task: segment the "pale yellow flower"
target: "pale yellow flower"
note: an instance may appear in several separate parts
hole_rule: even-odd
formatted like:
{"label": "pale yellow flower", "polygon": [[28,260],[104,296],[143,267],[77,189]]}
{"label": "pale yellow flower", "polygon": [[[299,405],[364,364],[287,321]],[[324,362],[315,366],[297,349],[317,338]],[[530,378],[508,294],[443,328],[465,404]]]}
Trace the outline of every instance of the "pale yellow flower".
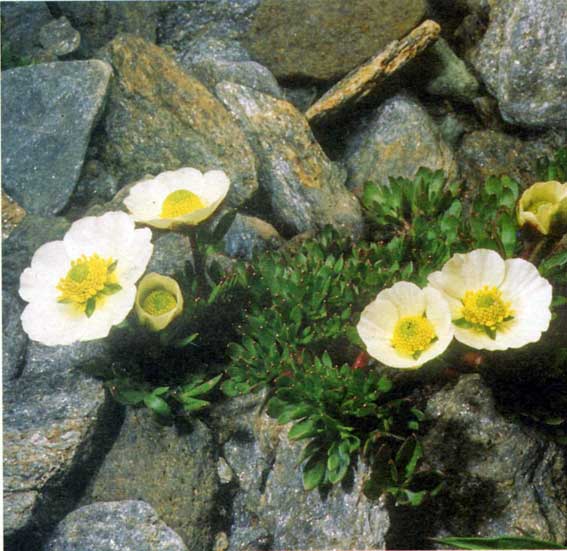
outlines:
{"label": "pale yellow flower", "polygon": [[398,282],[390,288],[380,292],[374,301],[363,309],[357,330],[367,349],[367,353],[385,365],[398,368],[417,368],[442,353],[452,340],[453,334],[449,307],[439,292],[433,289],[421,289],[413,283],[405,282]]}
{"label": "pale yellow flower", "polygon": [[547,330],[551,317],[550,305],[552,296],[552,288],[548,281],[540,276],[536,267],[528,261],[519,258],[504,260],[494,250],[478,249],[466,254],[456,254],[443,266],[442,270],[433,273],[428,277],[429,285],[442,292],[450,307],[452,319],[455,326],[455,339],[476,349],[499,350],[522,347],[526,344],[538,341],[542,333]]}
{"label": "pale yellow flower", "polygon": [[135,229],[134,221],[124,212],[110,212],[98,217],[87,217],[74,222],[62,240],[49,242],[40,247],[33,256],[30,267],[25,269],[20,277],[20,296],[28,303],[21,316],[22,326],[31,339],[50,346],[71,344],[77,341],[86,341],[106,337],[112,326],[121,323],[127,316],[133,306],[136,293],[135,283],[142,275],[152,254],[151,233],[149,229]]}
{"label": "pale yellow flower", "polygon": [[146,326],[153,331],[159,331],[165,328],[178,316],[183,312],[183,297],[178,283],[172,278],[155,273],[150,273],[143,277],[138,286],[135,304],[135,311],[141,324]]}
{"label": "pale yellow flower", "polygon": [[230,181],[224,172],[215,170],[202,174],[199,170],[187,167],[174,171],[165,172],[152,179],[142,181],[132,187],[124,203],[136,221],[161,229],[170,229],[177,226],[196,225],[208,218],[218,207],[225,197],[230,187]]}
{"label": "pale yellow flower", "polygon": [[567,231],[567,183],[561,183],[557,181],[550,181],[546,182],[538,182],[529,187],[522,195],[519,201],[517,215],[519,225],[529,224],[545,235],[550,233],[559,234],[563,233]]}

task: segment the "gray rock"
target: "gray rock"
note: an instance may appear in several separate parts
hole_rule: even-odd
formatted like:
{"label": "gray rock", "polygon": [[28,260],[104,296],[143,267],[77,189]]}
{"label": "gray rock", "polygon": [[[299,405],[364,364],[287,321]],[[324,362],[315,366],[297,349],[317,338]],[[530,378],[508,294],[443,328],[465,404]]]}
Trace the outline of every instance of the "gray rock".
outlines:
{"label": "gray rock", "polygon": [[383,502],[371,503],[361,496],[360,486],[365,469],[359,466],[352,488],[334,487],[324,499],[317,491],[305,493],[297,460],[303,444],[289,442],[286,436],[289,426],[281,426],[260,411],[265,394],[234,399],[213,409],[212,414],[223,427],[219,434],[223,447],[224,456],[236,475],[237,487],[232,506],[232,521],[230,531],[230,551],[245,551],[261,544],[268,544],[270,549],[338,549],[385,549],[385,536],[390,524]]}
{"label": "gray rock", "polygon": [[159,426],[148,410],[129,408],[120,434],[85,493],[83,504],[101,501],[118,501],[132,499],[141,499],[153,507],[162,520],[180,535],[189,549],[208,549],[214,536],[212,520],[216,512],[214,499],[219,484],[217,476],[211,431],[201,421],[192,421],[191,432],[178,431],[174,426]]}
{"label": "gray rock", "polygon": [[481,130],[465,135],[456,154],[459,165],[461,178],[470,191],[478,190],[489,176],[498,176],[507,175],[517,180],[523,188],[534,183],[537,174],[536,165],[539,158],[546,156],[552,156],[556,149],[567,144],[567,138],[559,133],[550,132],[546,135],[523,140],[518,137],[491,130]]}
{"label": "gray rock", "polygon": [[319,91],[316,85],[310,85],[312,86],[294,87],[283,87],[283,98],[293,104],[299,111],[304,112],[313,104],[319,95]]}
{"label": "gray rock", "polygon": [[223,238],[226,254],[232,257],[243,258],[251,261],[254,254],[265,250],[278,248],[282,244],[283,240],[275,228],[266,222],[255,217],[237,214],[233,222],[228,231]]}
{"label": "gray rock", "polygon": [[399,94],[389,99],[367,120],[366,124],[352,134],[347,138],[345,151],[343,159],[348,170],[347,186],[358,195],[362,193],[365,182],[370,181],[379,184],[387,184],[389,177],[398,177],[413,178],[418,169],[423,166],[435,170],[442,169],[450,178],[456,176],[456,165],[451,150],[444,142],[437,127],[417,100],[405,94]]}
{"label": "gray rock", "polygon": [[8,45],[11,51],[16,55],[20,57],[27,57],[31,58],[40,48],[40,29],[46,24],[53,20],[53,18],[45,2],[35,2],[17,1],[13,2],[1,2],[0,11],[2,18],[2,46]]}
{"label": "gray rock", "polygon": [[89,206],[109,202],[114,198],[118,191],[118,184],[113,175],[107,172],[103,164],[93,159],[85,164],[81,177],[77,185],[73,199],[73,203],[85,206]]}
{"label": "gray rock", "polygon": [[359,204],[344,186],[345,174],[340,168],[329,160],[315,139],[305,119],[290,103],[239,85],[230,83],[222,83],[217,86],[217,94],[241,125],[259,160],[260,185],[268,196],[276,221],[293,234],[309,229],[320,228],[328,224],[357,236],[362,232],[362,218]]}
{"label": "gray rock", "polygon": [[492,9],[490,25],[481,43],[475,65],[486,86],[497,99],[503,118],[508,122],[530,127],[554,127],[567,128],[567,34],[565,30],[567,23],[567,3],[555,0],[503,0]]}
{"label": "gray rock", "polygon": [[68,18],[74,28],[80,32],[81,42],[79,53],[84,57],[92,57],[96,50],[102,47],[120,33],[133,33],[155,44],[158,16],[160,2],[131,1],[127,2],[96,2],[84,1],[70,2],[64,1],[55,3],[59,11]]}
{"label": "gray rock", "polygon": [[194,0],[181,3],[175,2],[173,8],[166,13],[160,22],[158,33],[159,37],[159,43],[171,45],[178,50],[184,49],[193,40],[200,37],[214,37],[226,39],[239,39],[248,28],[255,10],[261,0]]}
{"label": "gray rock", "polygon": [[445,116],[439,125],[439,130],[444,141],[454,149],[456,149],[467,129],[466,125],[456,116],[450,113]]}
{"label": "gray rock", "polygon": [[183,50],[177,54],[176,59],[182,68],[198,79],[214,94],[216,84],[226,81],[244,85],[279,98],[282,94],[276,79],[267,68],[251,60],[247,52],[236,41],[225,41],[215,38],[208,38],[193,41],[188,48]]}
{"label": "gray rock", "polygon": [[181,538],[162,521],[148,504],[141,501],[121,501],[97,503],[76,510],[67,516],[57,527],[44,547],[43,551],[147,551],[189,551]]}
{"label": "gray rock", "polygon": [[186,73],[160,48],[134,36],[125,35],[112,40],[105,55],[115,69],[115,77],[111,89],[105,124],[106,135],[102,148],[102,160],[123,185],[145,176],[189,166],[202,170],[223,169],[232,181],[226,205],[236,207],[249,198],[257,189],[254,155],[243,133],[220,102],[197,80]]}
{"label": "gray rock", "polygon": [[438,503],[439,508],[437,537],[452,535],[469,535],[493,537],[505,534],[516,535],[530,534],[540,539],[562,542],[567,538],[567,507],[565,490],[567,481],[565,457],[560,447],[536,433],[505,417],[498,412],[491,392],[478,374],[462,375],[455,387],[444,389],[432,398],[427,407],[427,413],[434,423],[424,440],[424,454],[433,467],[445,470],[447,481],[444,504]]}
{"label": "gray rock", "polygon": [[453,51],[445,39],[440,38],[426,51],[423,61],[432,73],[432,76],[426,86],[426,91],[433,95],[452,98],[464,102],[469,102],[478,95],[479,84],[476,78],[468,69],[466,65]]}
{"label": "gray rock", "polygon": [[312,0],[308,2],[301,0],[263,0],[255,13],[254,19],[243,43],[255,59],[270,69],[278,79],[307,79],[323,81],[336,80],[378,52],[393,40],[400,39],[415,27],[424,18],[426,7],[425,0],[352,0],[346,3],[340,0]]}
{"label": "gray rock", "polygon": [[99,60],[87,61],[59,62],[25,67],[4,71],[2,75],[2,175],[4,187],[7,193],[15,198],[27,211],[47,215],[57,214],[65,207],[78,181],[92,131],[103,108],[112,68]]}
{"label": "gray rock", "polygon": [[79,32],[74,29],[67,18],[63,16],[56,20],[50,22],[43,26],[40,31],[40,42],[44,48],[54,53],[56,56],[61,57],[75,52],[79,47],[81,38]]}
{"label": "gray rock", "polygon": [[190,241],[187,236],[172,232],[168,232],[157,236],[154,240],[154,250],[146,271],[149,272],[155,272],[172,277],[184,272],[186,263],[191,257],[191,252]]}
{"label": "gray rock", "polygon": [[2,377],[3,385],[7,385],[9,381],[16,379],[23,368],[28,342],[27,336],[23,330],[20,319],[22,313],[25,305],[23,301],[17,296],[15,289],[4,286],[2,290]]}
{"label": "gray rock", "polygon": [[120,422],[116,403],[106,394],[102,383],[82,373],[77,367],[95,363],[109,363],[111,359],[105,340],[62,347],[47,347],[33,342],[29,345],[24,369],[19,377],[5,385],[3,414],[4,432],[4,527],[7,546],[16,548],[23,542],[32,541],[57,522],[70,510],[87,478],[92,472],[101,449],[115,423]]}

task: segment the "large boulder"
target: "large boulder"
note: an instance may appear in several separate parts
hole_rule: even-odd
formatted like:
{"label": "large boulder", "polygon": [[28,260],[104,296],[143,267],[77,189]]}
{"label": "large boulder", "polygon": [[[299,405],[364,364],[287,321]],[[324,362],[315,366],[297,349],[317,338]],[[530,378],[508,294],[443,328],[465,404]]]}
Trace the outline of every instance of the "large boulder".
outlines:
{"label": "large boulder", "polygon": [[555,0],[502,0],[492,8],[490,24],[481,44],[475,62],[476,68],[488,88],[497,99],[503,117],[507,122],[530,127],[554,127],[567,128],[567,34],[565,30],[567,23],[567,3]]}
{"label": "large boulder", "polygon": [[284,2],[277,0],[263,0],[257,10],[250,28],[244,39],[245,44],[255,59],[270,69],[278,79],[308,79],[322,81],[336,80],[378,52],[390,42],[401,38],[415,27],[425,16],[426,4],[425,0],[353,0],[346,2],[339,0],[288,0]]}
{"label": "large boulder", "polygon": [[72,512],[60,523],[43,548],[43,551],[84,551],[88,550],[105,551],[189,551],[179,536],[164,523],[150,506],[142,501],[121,501],[97,503],[83,507]]}
{"label": "large boulder", "polygon": [[377,184],[387,184],[389,177],[398,177],[413,178],[420,167],[425,167],[435,170],[441,169],[452,178],[456,175],[456,164],[451,150],[443,140],[439,131],[432,119],[416,99],[405,94],[399,94],[389,99],[365,121],[364,125],[354,131],[346,140],[346,145],[343,159],[348,171],[347,186],[357,194],[361,195],[365,181],[372,181]]}
{"label": "large boulder", "polygon": [[490,537],[529,534],[540,539],[564,543],[567,537],[567,466],[564,450],[538,433],[503,415],[498,411],[491,390],[477,373],[461,377],[455,386],[442,390],[428,402],[426,411],[433,424],[423,443],[425,455],[432,466],[443,471],[446,477],[446,490],[437,505],[436,520],[429,525],[437,537],[470,535]]}
{"label": "large boulder", "polygon": [[92,131],[103,109],[111,73],[110,65],[98,60],[85,61],[56,62],[12,69],[2,73],[2,177],[5,190],[27,211],[44,215],[55,215],[63,210],[75,188],[80,175]]}
{"label": "large boulder", "polygon": [[121,431],[116,441],[87,489],[82,504],[88,504],[101,501],[115,501],[141,499],[153,507],[162,520],[180,535],[190,549],[209,549],[213,536],[213,520],[215,516],[215,497],[218,485],[212,435],[209,429],[200,421],[194,421],[190,430],[179,430],[173,426],[161,426],[155,420],[149,410],[129,408]]}
{"label": "large boulder", "polygon": [[230,206],[238,206],[256,191],[257,185],[254,156],[244,135],[225,108],[198,80],[184,72],[164,50],[137,37],[125,35],[113,39],[104,55],[114,68],[115,76],[110,92],[107,113],[104,124],[106,133],[102,146],[101,158],[123,185],[147,175],[188,166],[203,170],[222,169],[227,173],[231,181],[227,202]]}
{"label": "large boulder", "polygon": [[260,184],[270,203],[275,221],[288,232],[295,234],[310,229],[318,229],[328,224],[357,236],[362,232],[362,216],[359,204],[344,186],[345,176],[344,171],[330,161],[316,141],[304,116],[290,103],[239,85],[225,82],[218,85],[216,89],[218,95],[240,124],[249,140],[259,160]]}

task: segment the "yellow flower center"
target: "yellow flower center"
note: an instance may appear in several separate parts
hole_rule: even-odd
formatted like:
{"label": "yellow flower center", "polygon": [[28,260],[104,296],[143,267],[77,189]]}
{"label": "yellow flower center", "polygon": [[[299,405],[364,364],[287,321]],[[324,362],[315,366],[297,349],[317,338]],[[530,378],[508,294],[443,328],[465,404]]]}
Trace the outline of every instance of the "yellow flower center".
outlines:
{"label": "yellow flower center", "polygon": [[110,290],[109,294],[118,287],[116,276],[114,272],[116,265],[112,258],[104,259],[95,253],[88,258],[84,255],[72,261],[71,266],[66,276],[60,279],[56,288],[62,293],[58,298],[58,302],[72,303],[82,307],[91,299],[95,297],[100,293],[104,291]]}
{"label": "yellow flower center", "polygon": [[539,200],[541,201],[535,201],[527,206],[526,210],[536,215],[537,215],[540,208],[546,205],[548,205],[552,203],[549,201]]}
{"label": "yellow flower center", "polygon": [[154,290],[147,295],[142,302],[142,308],[149,314],[155,316],[162,315],[174,309],[177,305],[177,298],[171,293],[164,290]]}
{"label": "yellow flower center", "polygon": [[205,207],[200,197],[190,191],[184,189],[180,189],[169,194],[164,201],[162,205],[161,218],[174,218],[185,215]]}
{"label": "yellow flower center", "polygon": [[476,325],[494,329],[506,319],[513,316],[513,312],[510,307],[512,303],[503,301],[501,291],[495,287],[484,286],[482,289],[475,291],[467,291],[463,297],[462,301],[463,305],[462,314],[464,319],[468,322]]}
{"label": "yellow flower center", "polygon": [[399,319],[394,329],[392,341],[392,346],[400,353],[414,357],[418,355],[429,347],[432,341],[437,337],[432,323],[423,316],[407,316]]}

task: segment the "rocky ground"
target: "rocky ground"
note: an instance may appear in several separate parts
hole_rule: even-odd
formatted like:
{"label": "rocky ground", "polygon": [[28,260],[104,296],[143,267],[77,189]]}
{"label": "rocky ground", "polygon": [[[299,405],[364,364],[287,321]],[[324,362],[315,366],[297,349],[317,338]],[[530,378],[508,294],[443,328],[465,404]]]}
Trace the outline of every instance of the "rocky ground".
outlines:
{"label": "rocky ground", "polygon": [[[280,246],[288,238],[329,224],[358,238],[365,234],[359,195],[366,180],[385,184],[389,176],[412,177],[420,166],[443,170],[473,193],[488,175],[508,174],[525,187],[535,180],[536,159],[567,143],[567,4],[561,0],[270,0],[192,0],[183,2],[2,2],[2,140],[4,523],[6,549],[59,551],[92,549],[229,551],[290,549],[431,547],[430,537],[450,535],[490,535],[528,532],[542,539],[567,540],[567,472],[565,451],[536,430],[502,413],[492,387],[477,374],[463,375],[431,398],[426,408],[431,422],[424,445],[433,465],[449,474],[449,491],[434,509],[410,510],[395,507],[386,499],[371,503],[359,491],[365,468],[361,465],[349,485],[324,495],[304,492],[297,463],[298,447],[261,409],[262,394],[217,403],[188,430],[157,425],[146,410],[123,409],[89,372],[117,361],[107,340],[50,348],[29,341],[20,324],[19,276],[40,244],[61,238],[74,219],[119,208],[127,185],[144,176],[187,166],[224,169],[233,183],[226,203],[241,210],[225,238],[226,255],[250,259],[252,252]],[[165,234],[156,239],[150,269],[168,274],[185,264],[179,235]],[[341,79],[389,47],[398,43],[374,64],[372,78]],[[330,89],[337,93],[331,110],[310,118],[309,109]],[[426,19],[431,19],[422,48],[402,40]]]}

